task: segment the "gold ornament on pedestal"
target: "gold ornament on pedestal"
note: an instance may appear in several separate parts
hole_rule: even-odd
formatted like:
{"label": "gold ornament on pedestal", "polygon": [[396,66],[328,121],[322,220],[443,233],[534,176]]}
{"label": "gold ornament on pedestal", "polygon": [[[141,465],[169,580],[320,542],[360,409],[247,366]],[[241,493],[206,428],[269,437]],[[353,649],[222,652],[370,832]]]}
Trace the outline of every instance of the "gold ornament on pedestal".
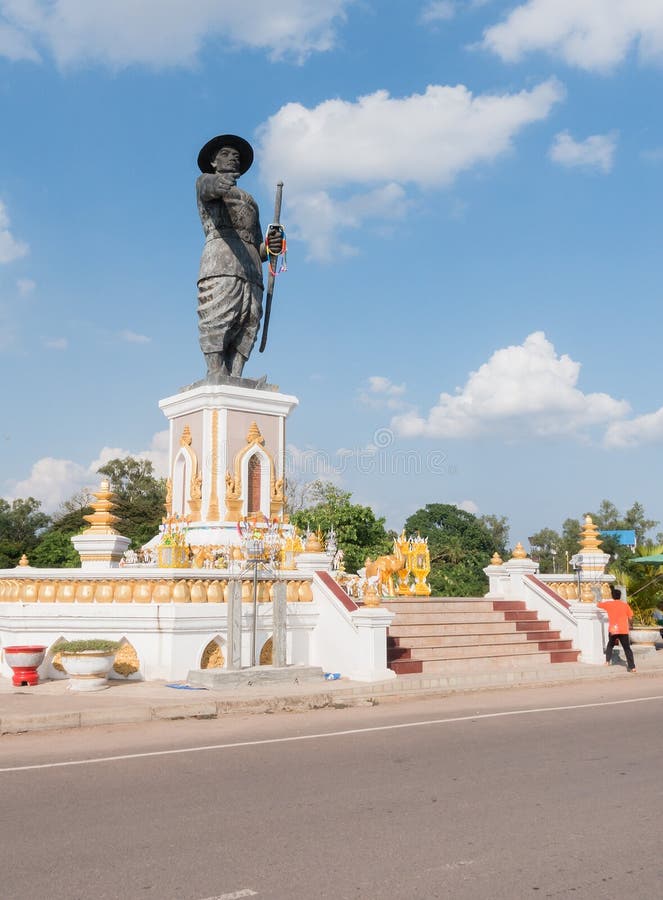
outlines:
{"label": "gold ornament on pedestal", "polygon": [[381,603],[375,584],[367,580],[365,584],[363,595],[363,605],[370,608],[380,607]]}
{"label": "gold ornament on pedestal", "polygon": [[98,491],[93,493],[93,496],[97,498],[97,502],[90,504],[95,513],[83,517],[91,526],[82,533],[85,534],[115,534],[119,533],[112,526],[119,521],[119,517],[111,514],[110,510],[114,508],[115,504],[113,503],[114,495],[110,490],[110,486],[108,480],[103,480]]}
{"label": "gold ornament on pedestal", "polygon": [[158,564],[159,568],[188,568],[190,564],[190,549],[186,542],[186,527],[188,523],[188,518],[182,519],[175,516],[164,520],[161,540],[157,548]]}
{"label": "gold ornament on pedestal", "polygon": [[427,538],[422,538],[419,534],[411,540],[411,552],[410,563],[412,572],[415,577],[414,596],[430,596],[431,592],[431,586],[426,582],[427,577],[430,572],[430,555]]}
{"label": "gold ornament on pedestal", "polygon": [[406,536],[404,529],[396,541],[396,545],[399,553],[403,559],[403,565],[397,572],[398,581],[397,596],[410,596],[413,591],[409,582],[409,578],[411,571],[411,563],[410,542]]}

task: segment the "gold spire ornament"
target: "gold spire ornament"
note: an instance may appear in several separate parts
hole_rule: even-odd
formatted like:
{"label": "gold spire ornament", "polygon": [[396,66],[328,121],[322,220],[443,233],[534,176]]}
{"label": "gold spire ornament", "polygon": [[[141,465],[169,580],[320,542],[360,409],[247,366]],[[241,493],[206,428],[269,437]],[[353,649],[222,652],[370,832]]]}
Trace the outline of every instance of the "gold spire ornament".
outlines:
{"label": "gold spire ornament", "polygon": [[587,514],[581,533],[580,547],[582,553],[601,553],[600,546],[602,542],[599,538],[599,529],[594,523],[591,516]]}
{"label": "gold spire ornament", "polygon": [[518,542],[512,553],[512,559],[527,559],[527,553],[524,548],[521,542]]}
{"label": "gold spire ornament", "polygon": [[492,557],[490,561],[490,564],[494,566],[499,566],[503,564],[503,561],[499,553],[495,552]]}
{"label": "gold spire ornament", "polygon": [[110,512],[116,505],[113,501],[115,496],[110,490],[110,485],[108,480],[102,480],[99,491],[93,492],[93,496],[97,498],[97,502],[90,504],[94,512],[92,515],[83,516],[85,520],[90,523],[91,527],[85,530],[82,534],[110,534],[115,535],[119,533],[112,527],[120,518],[114,515]]}
{"label": "gold spire ornament", "polygon": [[264,445],[265,441],[256,422],[254,420],[250,426],[247,435],[247,445],[256,444]]}

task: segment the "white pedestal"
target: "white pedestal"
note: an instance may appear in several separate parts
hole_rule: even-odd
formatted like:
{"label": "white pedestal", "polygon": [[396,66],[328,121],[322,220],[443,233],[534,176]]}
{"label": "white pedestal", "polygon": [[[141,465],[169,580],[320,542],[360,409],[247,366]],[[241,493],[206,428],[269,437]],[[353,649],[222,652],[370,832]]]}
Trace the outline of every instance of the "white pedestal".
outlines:
{"label": "white pedestal", "polygon": [[372,682],[387,680],[396,677],[396,673],[387,667],[387,630],[394,617],[393,613],[383,608],[368,608],[364,607],[351,614],[352,621],[357,630],[360,641],[360,657],[362,661],[362,668],[351,673],[352,678],[359,681]]}
{"label": "white pedestal", "polygon": [[593,603],[570,603],[570,610],[577,622],[578,626],[576,644],[576,649],[581,650],[579,661],[583,663],[599,665],[605,662],[605,648],[606,640],[604,632],[605,614]]}
{"label": "white pedestal", "polygon": [[81,569],[95,571],[102,571],[106,569],[119,567],[123,555],[130,545],[130,539],[118,534],[106,534],[85,533],[71,537],[71,541],[81,558]]}
{"label": "white pedestal", "polygon": [[188,544],[218,544],[217,537],[232,538],[233,523],[253,513],[260,513],[269,519],[282,516],[286,442],[285,419],[298,404],[297,397],[283,394],[274,389],[242,386],[237,378],[233,383],[214,384],[203,382],[161,401],[159,405],[170,422],[169,461],[170,513],[181,518],[188,517],[192,524],[187,533]]}

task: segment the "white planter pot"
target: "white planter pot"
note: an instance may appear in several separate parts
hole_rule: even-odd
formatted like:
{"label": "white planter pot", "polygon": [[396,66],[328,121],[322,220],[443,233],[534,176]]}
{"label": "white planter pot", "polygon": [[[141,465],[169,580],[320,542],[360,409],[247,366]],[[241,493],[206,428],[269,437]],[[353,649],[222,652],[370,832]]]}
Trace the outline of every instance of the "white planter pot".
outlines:
{"label": "white planter pot", "polygon": [[636,626],[631,629],[629,636],[632,644],[641,645],[645,645],[651,647],[655,645],[657,641],[661,641],[660,630],[658,627],[644,626]]}
{"label": "white planter pot", "polygon": [[83,651],[76,653],[61,652],[61,663],[66,672],[70,677],[69,689],[73,691],[95,691],[102,690],[108,687],[108,675],[114,663],[115,651],[106,652],[102,651]]}

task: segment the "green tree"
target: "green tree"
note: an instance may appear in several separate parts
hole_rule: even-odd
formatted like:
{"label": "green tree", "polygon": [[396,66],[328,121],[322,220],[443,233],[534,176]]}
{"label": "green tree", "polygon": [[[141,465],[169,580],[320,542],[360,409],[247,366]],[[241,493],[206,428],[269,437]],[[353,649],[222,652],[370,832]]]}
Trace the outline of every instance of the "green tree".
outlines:
{"label": "green tree", "polygon": [[561,536],[560,551],[563,558],[560,562],[560,570],[565,572],[570,563],[572,556],[579,552],[580,547],[581,527],[579,520],[571,518],[567,518],[563,523]]}
{"label": "green tree", "polygon": [[[627,599],[634,611],[636,619],[643,624],[653,625],[654,621],[650,611],[663,600],[663,567],[656,563],[635,563],[628,560],[616,559],[609,567],[608,571],[615,576],[617,583],[623,585],[627,591]],[[663,546],[651,544],[642,550],[637,554],[641,557],[663,554]]]}
{"label": "green tree", "polygon": [[531,549],[531,558],[539,563],[540,571],[546,573],[559,571],[558,566],[565,566],[565,558],[563,561],[562,536],[554,529],[546,527],[532,535],[528,539]]}
{"label": "green tree", "polygon": [[633,529],[635,533],[637,544],[644,544],[646,541],[647,533],[658,525],[658,521],[646,518],[645,511],[643,505],[636,501],[625,513],[623,519],[625,529]]}
{"label": "green tree", "polygon": [[597,525],[600,530],[620,530],[623,526],[622,521],[622,517],[617,508],[610,500],[602,500],[598,509],[595,513],[588,513],[592,518],[593,522]]}
{"label": "green tree", "polygon": [[80,566],[80,558],[71,541],[71,537],[83,531],[90,524],[84,520],[84,516],[93,513],[92,507],[87,506],[91,495],[86,491],[81,491],[62,503],[57,512],[53,514],[50,526],[41,534],[39,542],[30,555],[30,561],[34,566],[49,568],[74,567]]}
{"label": "green tree", "polygon": [[71,536],[59,530],[51,530],[44,535],[39,543],[30,554],[30,564],[36,567],[47,568],[76,568],[81,566],[80,558],[71,541]]}
{"label": "green tree", "polygon": [[354,572],[363,567],[367,556],[372,558],[392,551],[393,541],[385,530],[383,518],[376,518],[372,508],[351,503],[351,492],[340,490],[332,482],[316,481],[311,483],[306,495],[309,506],[294,512],[291,517],[292,523],[302,530],[309,528],[313,531],[321,530],[326,535],[333,526],[335,532],[339,549],[343,550],[345,567],[348,572]]}
{"label": "green tree", "polygon": [[165,479],[154,478],[152,462],[145,460],[141,460],[131,457],[112,459],[97,471],[108,478],[115,496],[116,506],[112,513],[120,518],[115,528],[122,534],[131,539],[133,547],[139,547],[151,539],[158,531],[164,515],[166,488]]}
{"label": "green tree", "polygon": [[499,555],[504,557],[508,553],[509,536],[510,528],[507,516],[487,515],[483,515],[477,518],[481,525],[485,527],[491,534]]}
{"label": "green tree", "polygon": [[10,502],[0,497],[0,568],[10,568],[16,566],[24,552],[29,556],[39,541],[39,535],[50,522],[50,517],[41,511],[41,502],[32,497],[23,499],[19,498]]}
{"label": "green tree", "polygon": [[659,523],[646,517],[644,506],[637,501],[622,515],[613,503],[603,499],[596,513],[589,513],[600,530],[634,530],[637,544],[645,544],[647,539],[647,533]]}
{"label": "green tree", "polygon": [[408,518],[404,527],[408,535],[418,533],[427,539],[431,558],[431,571],[429,580],[434,596],[482,596],[487,588],[487,580],[483,570],[493,554],[501,549],[492,530],[474,515],[451,505],[438,503],[427,505]]}

